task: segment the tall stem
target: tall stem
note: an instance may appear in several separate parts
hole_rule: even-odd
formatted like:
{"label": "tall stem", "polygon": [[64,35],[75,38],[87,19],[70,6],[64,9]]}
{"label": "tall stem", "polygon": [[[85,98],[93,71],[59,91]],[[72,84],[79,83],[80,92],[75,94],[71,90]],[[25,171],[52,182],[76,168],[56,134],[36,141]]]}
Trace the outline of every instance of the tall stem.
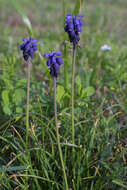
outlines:
{"label": "tall stem", "polygon": [[[73,52],[72,67],[72,95],[71,93],[72,99],[72,144],[75,144],[75,133],[74,118],[74,85],[75,71],[76,56],[76,46],[77,45],[73,44]],[[75,163],[74,158],[74,146],[72,149],[72,159],[73,161],[71,162]],[[75,181],[75,167],[73,164],[73,171],[72,169],[73,173],[73,177],[74,179],[73,180]]]}
{"label": "tall stem", "polygon": [[60,158],[63,171],[64,178],[66,187],[66,190],[69,190],[67,180],[67,176],[66,175],[64,163],[62,153],[60,142],[59,132],[57,118],[57,112],[56,97],[56,77],[53,77],[53,81],[54,91],[54,105],[55,119],[56,130],[57,140],[58,147],[59,153]]}
{"label": "tall stem", "polygon": [[72,95],[71,93],[72,99],[72,144],[76,143],[75,142],[75,135],[74,120],[74,84],[75,70],[76,56],[76,45],[73,45],[73,53],[72,68]]}
{"label": "tall stem", "polygon": [[29,104],[30,94],[29,96],[30,92],[29,94],[30,88],[30,57],[27,61],[27,68],[28,66],[27,75],[27,98],[26,113],[26,146],[28,149],[28,145],[29,131]]}

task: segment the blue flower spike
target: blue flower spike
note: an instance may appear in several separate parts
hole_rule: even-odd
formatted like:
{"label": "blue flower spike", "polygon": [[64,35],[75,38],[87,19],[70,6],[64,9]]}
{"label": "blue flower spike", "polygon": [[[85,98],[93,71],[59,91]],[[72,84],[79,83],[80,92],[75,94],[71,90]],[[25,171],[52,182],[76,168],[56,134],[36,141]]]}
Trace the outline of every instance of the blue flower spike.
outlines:
{"label": "blue flower spike", "polygon": [[80,39],[79,35],[82,31],[83,21],[81,19],[85,16],[81,15],[75,15],[67,14],[65,24],[65,32],[67,32],[69,37],[70,43],[71,41],[74,45],[74,46],[78,43]]}
{"label": "blue flower spike", "polygon": [[48,58],[47,62],[47,66],[48,66],[50,70],[50,74],[52,77],[56,77],[57,79],[58,76],[60,67],[63,63],[63,61],[61,57],[61,52],[57,52],[51,51],[51,53],[48,53],[44,54],[44,58]]}
{"label": "blue flower spike", "polygon": [[25,61],[26,61],[30,58],[33,58],[34,52],[38,51],[37,50],[37,45],[36,44],[37,40],[32,38],[33,37],[29,37],[29,39],[24,38],[23,41],[24,43],[20,45],[20,50],[24,51],[23,52],[23,56]]}

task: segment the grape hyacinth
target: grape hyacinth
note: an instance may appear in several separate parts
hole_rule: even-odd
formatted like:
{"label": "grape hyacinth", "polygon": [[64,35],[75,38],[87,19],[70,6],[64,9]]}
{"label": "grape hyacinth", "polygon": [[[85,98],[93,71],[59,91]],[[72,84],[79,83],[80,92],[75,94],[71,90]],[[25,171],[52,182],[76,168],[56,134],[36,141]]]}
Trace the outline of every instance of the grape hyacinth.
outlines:
{"label": "grape hyacinth", "polygon": [[65,23],[66,23],[64,30],[65,28],[65,32],[67,32],[69,37],[70,42],[72,42],[74,46],[78,43],[80,39],[79,35],[82,31],[83,20],[82,22],[81,18],[84,16],[82,15],[77,15],[67,14]]}
{"label": "grape hyacinth", "polygon": [[33,37],[29,37],[29,39],[24,38],[23,41],[24,43],[20,45],[20,48],[23,52],[23,56],[25,61],[26,61],[30,58],[33,58],[34,52],[38,51],[37,50],[37,46],[35,42],[38,40],[31,38]]}
{"label": "grape hyacinth", "polygon": [[61,57],[61,52],[57,52],[51,51],[51,53],[48,53],[44,54],[44,58],[48,58],[47,62],[47,66],[48,66],[50,70],[50,74],[52,77],[56,77],[57,79],[58,76],[60,67],[63,63],[63,61]]}
{"label": "grape hyacinth", "polygon": [[24,37],[23,41],[24,43],[20,45],[20,50],[24,51],[23,52],[23,56],[25,61],[26,61],[27,65],[27,98],[26,102],[27,100],[26,105],[26,152],[28,149],[29,133],[29,109],[30,93],[30,72],[31,68],[30,70],[31,65],[30,62],[30,58],[33,58],[34,52],[38,51],[37,50],[37,46],[35,42],[38,40],[31,38],[33,37],[29,37],[29,39],[25,39]]}
{"label": "grape hyacinth", "polygon": [[59,128],[57,116],[57,110],[56,93],[56,79],[58,76],[60,67],[63,63],[63,61],[61,57],[61,52],[54,52],[52,49],[51,53],[48,53],[44,54],[44,58],[48,58],[47,62],[47,66],[48,66],[50,70],[50,74],[52,78],[53,82],[54,99],[54,114],[56,130],[57,141],[59,154],[62,168],[63,172],[64,179],[66,188],[66,190],[69,190],[68,186],[67,177],[65,169],[64,162],[62,154],[62,150],[61,148],[60,141]]}
{"label": "grape hyacinth", "polygon": [[[75,144],[75,134],[74,117],[74,90],[75,86],[74,82],[75,78],[75,71],[76,59],[77,49],[77,45],[80,39],[80,36],[79,36],[82,31],[83,21],[82,22],[83,15],[77,15],[67,14],[65,23],[65,27],[64,28],[65,32],[67,32],[69,37],[70,42],[73,43],[73,48],[72,65],[72,77],[71,94],[71,110],[72,114],[71,112],[72,124],[72,144]],[[72,159],[74,162],[74,151],[75,151],[73,147],[72,152]],[[75,179],[75,168],[73,168],[73,175]]]}

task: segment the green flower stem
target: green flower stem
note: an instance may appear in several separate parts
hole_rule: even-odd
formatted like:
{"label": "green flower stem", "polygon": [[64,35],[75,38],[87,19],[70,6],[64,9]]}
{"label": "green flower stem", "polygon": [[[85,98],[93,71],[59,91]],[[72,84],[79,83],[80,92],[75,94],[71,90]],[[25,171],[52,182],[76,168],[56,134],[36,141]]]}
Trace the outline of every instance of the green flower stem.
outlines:
{"label": "green flower stem", "polygon": [[[74,118],[74,85],[75,81],[74,83],[75,77],[75,70],[76,56],[76,45],[73,45],[73,52],[72,67],[72,88],[71,86],[72,90],[71,97],[72,95],[71,99],[72,97],[72,103],[71,101],[72,105],[71,109],[72,111],[72,144],[75,144],[75,133]],[[72,153],[72,159],[73,161],[71,162],[75,163],[74,159],[75,151],[74,153],[74,148],[73,146]],[[72,169],[73,173],[73,179],[75,182],[75,167],[73,164],[73,171]]]}
{"label": "green flower stem", "polygon": [[57,112],[56,97],[56,77],[53,77],[53,81],[54,91],[54,105],[55,119],[56,130],[57,140],[58,147],[59,153],[60,158],[63,171],[64,178],[66,187],[66,190],[69,190],[68,186],[67,177],[66,175],[64,163],[62,153],[60,142],[59,132],[58,125],[57,116]]}
{"label": "green flower stem", "polygon": [[27,68],[28,66],[27,75],[27,98],[26,113],[26,146],[28,149],[28,145],[29,131],[29,104],[30,94],[29,96],[30,92],[29,94],[30,88],[30,57],[27,62]]}
{"label": "green flower stem", "polygon": [[72,108],[71,106],[72,112],[72,144],[75,144],[75,135],[74,120],[74,84],[75,70],[76,56],[76,45],[73,45],[73,53],[72,68],[72,94],[71,92],[72,100]]}

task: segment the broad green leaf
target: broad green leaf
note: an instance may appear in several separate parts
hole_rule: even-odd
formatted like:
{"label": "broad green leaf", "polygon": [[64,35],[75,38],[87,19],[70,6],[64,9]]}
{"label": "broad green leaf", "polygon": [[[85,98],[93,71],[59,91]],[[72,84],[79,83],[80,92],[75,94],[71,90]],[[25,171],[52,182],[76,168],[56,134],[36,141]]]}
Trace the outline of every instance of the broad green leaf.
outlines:
{"label": "broad green leaf", "polygon": [[2,103],[4,113],[8,115],[12,114],[11,113],[10,105],[9,92],[8,90],[4,90],[3,92],[2,90],[2,97],[3,105]]}
{"label": "broad green leaf", "polygon": [[20,104],[25,97],[26,94],[24,90],[22,89],[16,89],[13,95],[13,101],[16,105]]}
{"label": "broad green leaf", "polygon": [[20,107],[16,107],[16,113],[22,113],[23,111],[24,110]]}
{"label": "broad green leaf", "polygon": [[16,122],[21,119],[21,116],[17,116],[16,118],[15,116],[15,122]]}
{"label": "broad green leaf", "polygon": [[19,80],[16,82],[16,87],[26,86],[24,87],[26,87],[27,80],[28,79],[24,78]]}
{"label": "broad green leaf", "polygon": [[59,104],[61,100],[61,99],[65,93],[64,87],[60,85],[58,85],[57,88],[57,93],[56,98],[58,102]]}
{"label": "broad green leaf", "polygon": [[82,90],[82,95],[81,96],[82,98],[87,96],[88,97],[94,95],[95,91],[94,87],[90,86],[88,86],[88,87]]}
{"label": "broad green leaf", "polygon": [[9,97],[9,91],[8,90],[4,90],[3,92],[2,90],[2,98],[3,102],[5,105],[9,105],[10,104]]}
{"label": "broad green leaf", "polygon": [[4,75],[3,74],[2,79],[4,82],[7,89],[11,89],[12,91],[13,87],[11,80],[6,78],[6,75]]}
{"label": "broad green leaf", "polygon": [[10,108],[9,105],[5,105],[4,103],[3,108],[3,110],[5,114],[10,115],[12,114],[10,113],[12,113]]}
{"label": "broad green leaf", "polygon": [[95,93],[95,89],[91,86],[90,86],[85,89],[85,90],[87,94],[87,96],[91,96]]}

